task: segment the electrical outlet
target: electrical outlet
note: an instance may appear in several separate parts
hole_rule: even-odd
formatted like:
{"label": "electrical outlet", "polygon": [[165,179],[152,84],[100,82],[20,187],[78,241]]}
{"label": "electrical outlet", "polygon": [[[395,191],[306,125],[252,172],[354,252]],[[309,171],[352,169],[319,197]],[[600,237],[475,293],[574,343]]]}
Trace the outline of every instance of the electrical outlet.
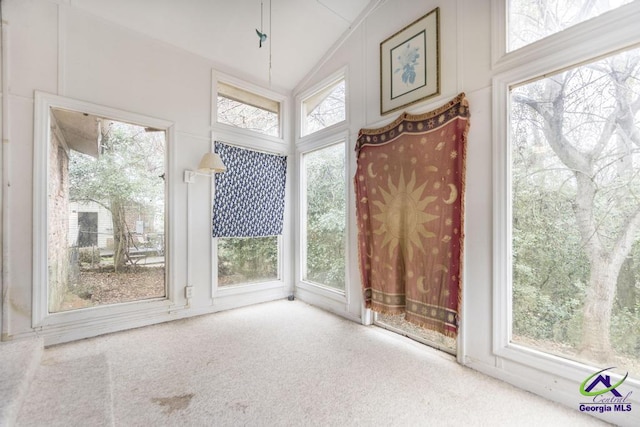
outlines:
{"label": "electrical outlet", "polygon": [[186,286],[185,289],[185,298],[190,299],[193,297],[193,286]]}

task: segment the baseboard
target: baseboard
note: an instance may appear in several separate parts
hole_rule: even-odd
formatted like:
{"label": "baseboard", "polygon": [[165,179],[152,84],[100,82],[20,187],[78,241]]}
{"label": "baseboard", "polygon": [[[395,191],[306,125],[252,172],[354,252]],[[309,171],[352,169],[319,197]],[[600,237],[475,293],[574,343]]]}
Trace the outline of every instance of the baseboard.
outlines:
{"label": "baseboard", "polygon": [[[585,399],[579,393],[580,383],[557,377],[530,367],[516,366],[511,362],[503,360],[498,363],[499,367],[467,358],[465,366],[509,384],[519,389],[527,391],[545,399],[559,404],[579,412],[579,402]],[[640,425],[640,407],[634,403],[632,412],[606,412],[602,413],[594,412],[582,412],[586,416],[592,416],[605,422],[614,424],[623,427],[634,427]]]}

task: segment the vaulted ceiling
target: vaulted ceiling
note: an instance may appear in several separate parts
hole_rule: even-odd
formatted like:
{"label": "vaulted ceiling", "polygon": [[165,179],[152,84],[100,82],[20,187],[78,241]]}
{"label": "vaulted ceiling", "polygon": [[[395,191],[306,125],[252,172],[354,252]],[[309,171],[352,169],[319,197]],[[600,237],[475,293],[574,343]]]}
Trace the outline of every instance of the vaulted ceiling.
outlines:
{"label": "vaulted ceiling", "polygon": [[[290,91],[298,84],[371,5],[378,2],[374,0],[138,0],[70,0],[71,5],[115,23],[212,60],[218,70],[276,89]],[[267,34],[267,40],[260,49],[256,28]]]}

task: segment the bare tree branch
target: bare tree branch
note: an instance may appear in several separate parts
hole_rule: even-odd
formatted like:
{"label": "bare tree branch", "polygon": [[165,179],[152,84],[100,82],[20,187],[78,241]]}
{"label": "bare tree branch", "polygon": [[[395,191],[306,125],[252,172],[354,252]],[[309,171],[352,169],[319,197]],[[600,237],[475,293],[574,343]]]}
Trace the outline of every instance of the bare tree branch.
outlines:
{"label": "bare tree branch", "polygon": [[[562,127],[562,119],[558,117],[559,113],[553,114],[541,106],[541,103],[521,94],[514,94],[512,99],[517,102],[527,105],[544,118],[543,131],[547,140],[554,151],[565,165],[575,173],[578,172],[584,174],[589,175],[591,169],[589,156],[577,150],[565,136]],[[562,106],[554,106],[555,111],[561,110]]]}

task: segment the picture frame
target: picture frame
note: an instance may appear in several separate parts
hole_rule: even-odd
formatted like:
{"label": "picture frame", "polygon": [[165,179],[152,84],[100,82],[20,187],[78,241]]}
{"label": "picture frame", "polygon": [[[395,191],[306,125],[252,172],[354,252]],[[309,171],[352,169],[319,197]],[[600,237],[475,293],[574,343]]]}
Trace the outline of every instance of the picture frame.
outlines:
{"label": "picture frame", "polygon": [[440,94],[439,10],[435,8],[426,14],[386,39],[380,43],[380,114],[383,115],[435,96]]}

